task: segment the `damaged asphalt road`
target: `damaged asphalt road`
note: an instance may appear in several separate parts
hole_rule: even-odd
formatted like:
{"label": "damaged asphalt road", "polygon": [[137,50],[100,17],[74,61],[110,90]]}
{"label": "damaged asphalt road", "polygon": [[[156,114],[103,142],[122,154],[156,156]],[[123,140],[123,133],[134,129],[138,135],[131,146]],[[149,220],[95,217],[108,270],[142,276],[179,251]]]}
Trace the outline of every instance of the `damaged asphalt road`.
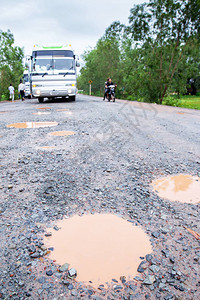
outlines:
{"label": "damaged asphalt road", "polygon": [[[200,177],[200,111],[117,100],[115,103],[103,102],[101,98],[78,95],[76,102],[50,101],[39,104],[36,99],[21,101],[0,103],[0,232],[1,236],[0,259],[0,299],[158,299],[200,299],[199,281],[200,247],[198,236],[200,232],[199,223],[200,216],[199,212],[200,204],[191,204],[171,201],[158,196],[151,186],[152,181],[169,175],[184,174]],[[107,213],[116,214],[142,228],[149,237],[153,251],[140,259],[137,275],[130,279],[122,277],[113,279],[108,288],[103,285],[95,288],[76,281],[74,269],[67,260],[65,266],[61,266],[49,258],[50,252],[55,249],[45,247],[44,238],[50,227],[58,231],[57,221],[76,215],[90,214]],[[14,123],[26,123],[22,128],[6,127]],[[58,131],[68,131],[70,135],[51,134]],[[47,122],[54,122],[52,126]]]}

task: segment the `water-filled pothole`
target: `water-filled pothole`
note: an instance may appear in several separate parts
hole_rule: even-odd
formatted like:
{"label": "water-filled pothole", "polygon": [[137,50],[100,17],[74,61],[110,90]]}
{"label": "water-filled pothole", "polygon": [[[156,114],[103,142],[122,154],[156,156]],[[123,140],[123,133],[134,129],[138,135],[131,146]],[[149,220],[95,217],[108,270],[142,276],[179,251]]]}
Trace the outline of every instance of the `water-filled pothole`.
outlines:
{"label": "water-filled pothole", "polygon": [[72,115],[72,112],[71,111],[62,112],[66,115]]}
{"label": "water-filled pothole", "polygon": [[8,128],[34,128],[49,127],[56,126],[59,124],[56,122],[23,122],[21,123],[15,123],[7,125]]}
{"label": "water-filled pothole", "polygon": [[43,115],[52,114],[49,112],[40,112],[40,111],[36,113],[32,113],[35,115]]}
{"label": "water-filled pothole", "polygon": [[58,109],[55,111],[59,112],[68,111],[68,109]]}
{"label": "water-filled pothole", "polygon": [[74,268],[78,271],[76,280],[89,284],[97,288],[101,284],[111,283],[113,279],[120,280],[120,276],[125,276],[127,280],[132,279],[137,273],[137,268],[141,261],[140,258],[152,252],[152,248],[148,237],[141,227],[135,226],[131,223],[115,215],[109,214],[93,214],[95,215],[74,216],[68,219],[61,220],[57,223],[58,231],[51,229],[52,237],[45,237],[45,245],[54,249],[50,254],[50,258],[60,265],[66,264],[70,264],[70,268]]}
{"label": "water-filled pothole", "polygon": [[172,201],[177,201],[185,203],[191,203],[196,204],[200,202],[200,178],[198,177],[193,176],[185,174],[179,174],[174,176],[170,176],[156,180],[155,179],[152,183],[153,189],[157,192],[160,197],[165,198]]}
{"label": "water-filled pothole", "polygon": [[42,147],[38,147],[38,149],[49,150],[55,150],[56,148],[56,146],[40,146]]}
{"label": "water-filled pothole", "polygon": [[57,131],[55,132],[50,132],[49,135],[54,136],[68,136],[73,135],[76,133],[72,131]]}
{"label": "water-filled pothole", "polygon": [[50,107],[39,107],[36,109],[41,110],[50,110],[52,108]]}

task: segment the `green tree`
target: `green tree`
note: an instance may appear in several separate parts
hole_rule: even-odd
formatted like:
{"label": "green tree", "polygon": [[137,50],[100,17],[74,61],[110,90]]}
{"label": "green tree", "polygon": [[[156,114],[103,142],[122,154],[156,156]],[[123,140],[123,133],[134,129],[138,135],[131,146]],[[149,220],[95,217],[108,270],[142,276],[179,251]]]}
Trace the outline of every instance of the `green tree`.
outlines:
{"label": "green tree", "polygon": [[[199,37],[200,31],[200,4],[199,0],[150,0],[149,4],[145,3],[140,5],[136,5],[131,9],[129,19],[129,25],[127,29],[127,33],[133,40],[139,42],[136,46],[141,52],[143,56],[142,60],[143,64],[143,68],[142,73],[146,74],[144,81],[142,84],[143,96],[150,101],[159,101],[161,104],[167,92],[173,85],[173,79],[175,78],[175,74],[181,69],[180,65],[189,66],[188,59],[191,55],[191,50],[192,46]],[[186,79],[182,77],[184,81]]]}
{"label": "green tree", "polygon": [[81,74],[78,79],[78,85],[79,89],[83,89],[85,91],[89,90],[88,84],[89,80],[93,80],[92,86],[92,90],[94,94],[99,95],[103,95],[104,89],[104,84],[106,80],[109,76],[117,83],[120,79],[120,66],[119,68],[120,60],[120,52],[118,39],[114,36],[109,36],[105,35],[98,41],[96,47],[93,49],[84,53],[83,58],[85,62],[85,66],[80,71]]}
{"label": "green tree", "polygon": [[121,94],[121,85],[123,78],[123,73],[121,72],[122,52],[122,45],[123,37],[125,26],[118,21],[111,24],[106,30],[104,34],[98,41],[95,48],[91,50],[84,53],[83,58],[85,62],[84,66],[81,70],[81,74],[78,79],[78,84],[79,88],[85,90],[83,91],[88,91],[88,81],[91,80],[93,81],[92,86],[92,90],[94,94],[99,95],[103,95],[104,91],[104,85],[107,78],[111,77],[118,86],[117,91],[118,98]]}
{"label": "green tree", "polygon": [[[129,23],[127,27],[118,21],[112,23],[106,30],[104,35],[97,43],[95,49],[86,52],[83,57],[86,65],[82,68],[79,80],[80,86],[84,86],[88,88],[88,81],[93,79],[93,89],[94,93],[102,93],[102,89],[105,79],[110,75],[118,85],[117,94],[118,97],[134,99],[144,101],[161,103],[166,95],[173,92],[182,93],[186,93],[187,82],[189,78],[199,78],[199,64],[200,58],[199,45],[200,41],[199,37],[200,33],[200,4],[199,0],[150,0],[149,4],[145,3],[140,5],[136,5],[130,10]],[[198,80],[194,81],[198,84]]]}
{"label": "green tree", "polygon": [[8,86],[9,88],[10,83],[12,83],[16,91],[19,83],[19,81],[23,74],[23,58],[24,56],[23,49],[14,45],[14,37],[10,30],[9,29],[6,33],[1,30],[0,31],[0,100],[4,94],[4,96],[7,100],[9,96]]}

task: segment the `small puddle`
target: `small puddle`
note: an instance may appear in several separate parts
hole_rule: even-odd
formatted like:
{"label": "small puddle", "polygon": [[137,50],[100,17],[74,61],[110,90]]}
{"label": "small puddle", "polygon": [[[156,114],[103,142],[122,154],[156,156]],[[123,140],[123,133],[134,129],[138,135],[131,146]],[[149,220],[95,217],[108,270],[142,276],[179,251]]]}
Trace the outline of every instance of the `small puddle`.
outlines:
{"label": "small puddle", "polygon": [[49,112],[39,112],[35,113],[32,114],[36,115],[47,115],[52,113]]}
{"label": "small puddle", "polygon": [[152,184],[154,191],[156,191],[160,197],[165,198],[171,201],[177,201],[185,203],[190,203],[195,204],[200,203],[200,178],[185,174],[178,174],[180,175],[170,176],[156,180],[153,181]]}
{"label": "small puddle", "polygon": [[56,122],[24,122],[22,123],[15,123],[7,125],[8,128],[34,128],[49,127],[56,126],[59,124]]}
{"label": "small puddle", "polygon": [[36,109],[41,110],[50,110],[52,108],[50,107],[39,107]]}
{"label": "small puddle", "polygon": [[58,131],[54,132],[50,132],[49,135],[54,136],[70,136],[75,134],[75,132],[71,131]]}
{"label": "small puddle", "polygon": [[93,214],[95,215],[74,216],[68,219],[61,220],[56,224],[60,229],[57,231],[51,228],[52,236],[44,238],[44,242],[48,248],[53,246],[54,250],[50,252],[50,259],[55,260],[58,264],[62,265],[66,263],[70,265],[69,269],[74,267],[77,271],[77,275],[76,280],[91,285],[96,288],[101,284],[111,283],[113,278],[120,282],[120,276],[125,276],[127,280],[132,279],[137,273],[137,269],[141,261],[140,258],[152,252],[152,248],[148,237],[141,227],[135,226],[131,223],[115,215],[109,214]]}
{"label": "small puddle", "polygon": [[69,110],[67,109],[58,109],[55,111],[59,112],[63,112],[64,110],[64,112]]}
{"label": "small puddle", "polygon": [[38,147],[38,149],[49,150],[53,150],[57,148],[54,146],[40,146],[42,147]]}
{"label": "small puddle", "polygon": [[72,112],[68,111],[64,112],[65,115],[72,115]]}

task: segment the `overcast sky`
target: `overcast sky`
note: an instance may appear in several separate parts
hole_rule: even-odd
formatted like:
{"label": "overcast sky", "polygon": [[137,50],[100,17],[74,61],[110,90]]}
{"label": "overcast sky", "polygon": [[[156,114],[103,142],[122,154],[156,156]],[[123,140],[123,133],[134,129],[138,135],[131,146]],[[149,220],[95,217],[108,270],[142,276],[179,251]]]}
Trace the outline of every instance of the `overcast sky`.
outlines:
{"label": "overcast sky", "polygon": [[114,21],[119,20],[121,23],[128,24],[128,18],[130,10],[134,4],[144,3],[146,0],[6,0],[0,0],[0,29],[6,32],[9,28],[14,35],[16,46],[24,47],[25,55],[30,55],[34,44],[37,44],[46,46],[71,44],[76,53],[80,56],[84,51],[90,47],[94,47],[97,41],[104,33],[106,28]]}

